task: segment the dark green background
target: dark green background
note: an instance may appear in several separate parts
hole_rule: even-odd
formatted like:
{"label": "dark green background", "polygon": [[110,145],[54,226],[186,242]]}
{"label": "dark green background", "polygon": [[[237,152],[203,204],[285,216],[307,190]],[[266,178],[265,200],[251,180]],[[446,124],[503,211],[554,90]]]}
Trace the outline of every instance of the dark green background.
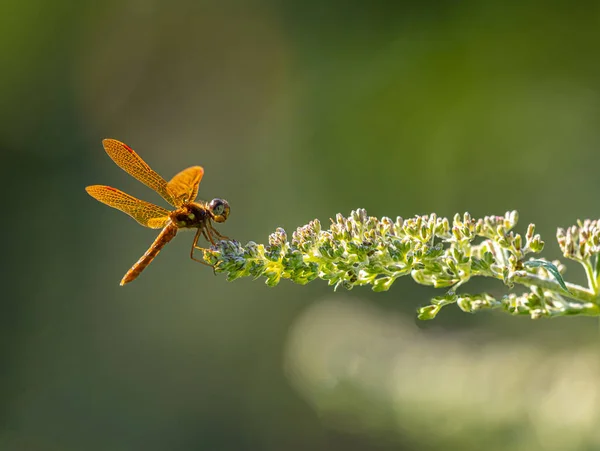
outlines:
{"label": "dark green background", "polygon": [[[168,178],[184,167],[199,164],[206,168],[200,198],[224,197],[231,203],[231,219],[218,230],[238,240],[264,242],[276,226],[291,231],[316,217],[326,225],[329,217],[360,207],[377,216],[470,213],[476,216],[520,210],[520,232],[533,221],[547,243],[544,257],[559,258],[555,229],[598,214],[600,129],[600,4],[580,2],[279,2],[116,1],[94,2],[3,0],[0,33],[0,171],[4,193],[1,321],[0,450],[176,450],[592,449],[599,444],[600,399],[597,320],[587,319],[538,320],[486,313],[470,316],[450,306],[432,323],[415,323],[415,309],[438,292],[402,279],[388,293],[374,294],[367,288],[335,293],[322,280],[303,287],[284,282],[274,290],[255,280],[231,282],[187,258],[193,234],[180,234],[134,284],[119,288],[118,281],[157,235],[123,215],[96,202],[83,191],[87,184],[108,184],[163,206],[160,198],[116,167],[102,149],[101,138],[112,137],[132,145],[155,170]],[[498,283],[474,280],[469,289],[501,295],[506,290]],[[569,265],[568,280],[584,282],[580,269]]]}

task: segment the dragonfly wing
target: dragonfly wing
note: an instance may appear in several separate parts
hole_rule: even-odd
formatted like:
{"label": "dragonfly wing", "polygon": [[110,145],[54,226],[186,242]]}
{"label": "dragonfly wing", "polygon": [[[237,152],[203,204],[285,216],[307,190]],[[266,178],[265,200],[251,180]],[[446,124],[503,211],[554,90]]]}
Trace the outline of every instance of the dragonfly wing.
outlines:
{"label": "dragonfly wing", "polygon": [[199,184],[203,176],[204,172],[203,168],[199,166],[194,166],[183,170],[174,176],[167,184],[167,188],[174,201],[174,206],[180,206],[183,202],[196,200]]}
{"label": "dragonfly wing", "polygon": [[95,199],[109,206],[117,209],[129,215],[142,225],[151,228],[156,229],[164,227],[169,219],[169,211],[163,208],[147,202],[138,199],[112,187],[99,185],[95,185],[86,187],[86,191]]}
{"label": "dragonfly wing", "polygon": [[135,151],[125,144],[119,141],[112,139],[103,139],[103,145],[106,152],[116,164],[129,174],[155,191],[163,197],[168,202],[174,206],[173,199],[167,188],[167,182],[157,173],[150,168]]}

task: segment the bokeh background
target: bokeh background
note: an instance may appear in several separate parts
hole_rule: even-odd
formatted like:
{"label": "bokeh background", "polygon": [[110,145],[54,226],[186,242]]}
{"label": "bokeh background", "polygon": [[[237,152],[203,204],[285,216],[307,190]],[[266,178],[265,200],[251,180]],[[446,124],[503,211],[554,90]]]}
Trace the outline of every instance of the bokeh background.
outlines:
{"label": "bokeh background", "polygon": [[[157,236],[123,214],[95,202],[83,191],[87,184],[108,184],[163,206],[161,198],[117,168],[102,150],[101,138],[112,137],[132,145],[155,170],[168,178],[186,166],[201,164],[206,170],[199,197],[229,199],[233,212],[220,231],[238,240],[264,242],[276,226],[291,231],[317,217],[325,224],[331,216],[360,207],[377,216],[469,213],[478,216],[519,209],[522,230],[533,221],[547,243],[544,257],[559,258],[554,232],[579,218],[598,217],[600,129],[600,6],[599,2],[445,1],[379,2],[269,1],[231,2],[128,0],[91,2],[2,0],[0,39],[0,171],[4,194],[1,311],[0,449],[41,451],[168,450],[588,450],[600,448],[600,367],[597,319],[528,320],[493,312],[468,315],[448,306],[433,322],[417,323],[414,311],[438,292],[400,279],[389,292],[376,294],[365,288],[337,293],[320,280],[303,287],[284,282],[274,289],[249,279],[230,283],[187,257],[193,234],[180,234],[134,284],[121,288],[117,282]],[[501,283],[473,280],[470,291],[506,292]],[[568,280],[583,283],[582,271],[569,265]]]}

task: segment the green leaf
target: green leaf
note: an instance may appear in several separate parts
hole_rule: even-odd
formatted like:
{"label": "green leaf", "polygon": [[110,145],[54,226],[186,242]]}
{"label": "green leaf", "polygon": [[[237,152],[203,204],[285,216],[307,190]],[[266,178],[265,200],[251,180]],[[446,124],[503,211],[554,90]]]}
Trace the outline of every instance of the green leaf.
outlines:
{"label": "green leaf", "polygon": [[565,292],[570,293],[558,269],[555,265],[550,262],[542,260],[533,260],[524,263],[524,266],[532,268],[542,267],[546,270],[551,274],[552,274],[558,283],[563,289]]}

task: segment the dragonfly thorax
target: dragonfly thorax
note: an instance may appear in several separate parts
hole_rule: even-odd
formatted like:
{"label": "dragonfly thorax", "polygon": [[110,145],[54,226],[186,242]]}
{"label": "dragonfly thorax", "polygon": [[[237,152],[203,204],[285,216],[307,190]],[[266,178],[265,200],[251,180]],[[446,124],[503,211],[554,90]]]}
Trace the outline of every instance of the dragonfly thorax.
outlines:
{"label": "dragonfly thorax", "polygon": [[176,210],[170,213],[171,222],[179,228],[197,228],[202,227],[211,216],[205,205],[198,203],[189,202],[191,203],[186,203]]}

